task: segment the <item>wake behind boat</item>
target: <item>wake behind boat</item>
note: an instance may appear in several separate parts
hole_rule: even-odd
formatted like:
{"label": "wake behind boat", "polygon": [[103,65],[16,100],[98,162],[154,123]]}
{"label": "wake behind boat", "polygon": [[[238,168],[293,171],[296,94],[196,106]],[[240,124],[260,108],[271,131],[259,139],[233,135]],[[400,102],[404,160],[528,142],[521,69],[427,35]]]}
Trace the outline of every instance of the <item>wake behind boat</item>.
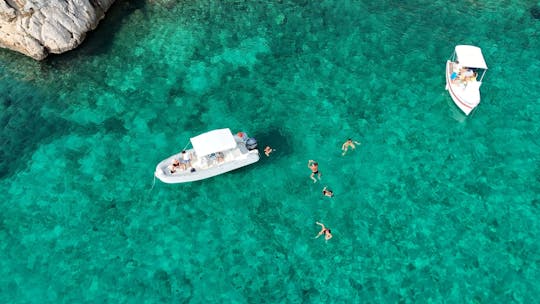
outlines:
{"label": "wake behind boat", "polygon": [[[446,90],[448,90],[452,99],[457,106],[467,115],[480,103],[480,87],[487,67],[480,48],[469,45],[457,45],[451,59],[446,62]],[[476,80],[480,71],[481,73],[480,79]]]}
{"label": "wake behind boat", "polygon": [[173,155],[162,161],[156,166],[155,175],[160,180],[165,183],[180,183],[196,181],[212,177],[259,161],[259,152],[257,149],[257,141],[253,138],[249,138],[245,132],[240,132],[234,136],[231,132],[229,128],[213,130],[199,135],[190,139],[192,148]]}

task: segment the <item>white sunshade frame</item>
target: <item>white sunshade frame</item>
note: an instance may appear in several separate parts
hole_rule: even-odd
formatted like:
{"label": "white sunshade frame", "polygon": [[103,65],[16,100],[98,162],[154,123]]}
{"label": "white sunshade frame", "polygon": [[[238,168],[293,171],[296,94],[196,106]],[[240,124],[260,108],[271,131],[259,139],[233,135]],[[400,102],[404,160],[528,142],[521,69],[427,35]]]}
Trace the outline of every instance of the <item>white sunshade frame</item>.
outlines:
{"label": "white sunshade frame", "polygon": [[223,129],[218,129],[207,132],[191,138],[190,140],[195,151],[197,155],[202,156],[209,155],[213,153],[220,152],[232,149],[236,147],[236,142],[229,128]]}
{"label": "white sunshade frame", "polygon": [[487,70],[488,68],[486,64],[480,48],[475,46],[467,45],[457,45],[455,49],[456,56],[458,61],[461,66],[473,68],[478,68]]}

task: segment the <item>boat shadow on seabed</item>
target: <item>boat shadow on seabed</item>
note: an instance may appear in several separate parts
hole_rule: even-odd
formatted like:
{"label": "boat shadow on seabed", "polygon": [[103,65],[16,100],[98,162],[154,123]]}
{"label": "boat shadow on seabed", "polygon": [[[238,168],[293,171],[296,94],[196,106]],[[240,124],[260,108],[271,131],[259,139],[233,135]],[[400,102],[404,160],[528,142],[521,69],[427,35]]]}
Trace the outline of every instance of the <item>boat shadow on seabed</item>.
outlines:
{"label": "boat shadow on seabed", "polygon": [[[270,128],[262,132],[259,132],[252,134],[257,141],[259,152],[260,150],[261,161],[259,161],[259,166],[261,163],[266,163],[266,161],[287,156],[293,153],[292,144],[290,140],[291,136],[281,129],[274,128],[272,129]],[[265,156],[264,152],[265,146],[269,146],[276,151],[272,153],[270,157]],[[230,175],[241,174],[246,174],[242,171],[250,168],[240,168],[231,172],[230,171]]]}
{"label": "boat shadow on seabed", "polygon": [[264,154],[264,149],[267,145],[274,149],[278,152],[279,157],[287,156],[293,153],[292,144],[290,140],[291,136],[290,134],[287,134],[285,130],[275,128],[273,129],[269,129],[263,132],[255,134],[259,147],[260,151]]}

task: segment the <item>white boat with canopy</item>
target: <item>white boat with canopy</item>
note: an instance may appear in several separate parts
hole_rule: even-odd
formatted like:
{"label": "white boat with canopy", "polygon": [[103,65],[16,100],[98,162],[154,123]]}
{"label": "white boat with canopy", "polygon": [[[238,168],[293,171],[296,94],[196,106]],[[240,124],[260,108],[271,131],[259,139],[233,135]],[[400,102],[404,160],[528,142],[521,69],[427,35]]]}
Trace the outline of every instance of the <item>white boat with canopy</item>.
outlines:
{"label": "white boat with canopy", "polygon": [[485,73],[488,68],[485,61],[480,48],[475,46],[467,45],[457,45],[451,59],[446,62],[446,88],[449,92],[451,97],[456,105],[467,115],[480,103],[480,89]]}
{"label": "white boat with canopy", "polygon": [[208,178],[257,162],[259,159],[259,152],[257,149],[257,141],[253,138],[249,138],[245,132],[239,132],[235,135],[227,128],[210,131],[191,138],[190,140],[192,148],[180,152],[167,158],[159,163],[156,167],[155,176],[163,182],[168,183],[178,183],[191,182]]}

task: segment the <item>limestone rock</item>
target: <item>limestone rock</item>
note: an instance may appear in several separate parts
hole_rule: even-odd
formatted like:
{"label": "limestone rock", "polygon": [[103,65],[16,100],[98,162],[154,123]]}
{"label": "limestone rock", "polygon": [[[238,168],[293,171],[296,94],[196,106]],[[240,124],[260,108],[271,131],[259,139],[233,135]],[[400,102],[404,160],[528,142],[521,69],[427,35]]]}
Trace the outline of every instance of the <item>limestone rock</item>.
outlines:
{"label": "limestone rock", "polygon": [[17,51],[38,60],[42,60],[50,53],[59,54],[77,47],[84,39],[87,32],[93,30],[104,16],[106,11],[115,0],[0,0],[0,47],[6,48]]}

